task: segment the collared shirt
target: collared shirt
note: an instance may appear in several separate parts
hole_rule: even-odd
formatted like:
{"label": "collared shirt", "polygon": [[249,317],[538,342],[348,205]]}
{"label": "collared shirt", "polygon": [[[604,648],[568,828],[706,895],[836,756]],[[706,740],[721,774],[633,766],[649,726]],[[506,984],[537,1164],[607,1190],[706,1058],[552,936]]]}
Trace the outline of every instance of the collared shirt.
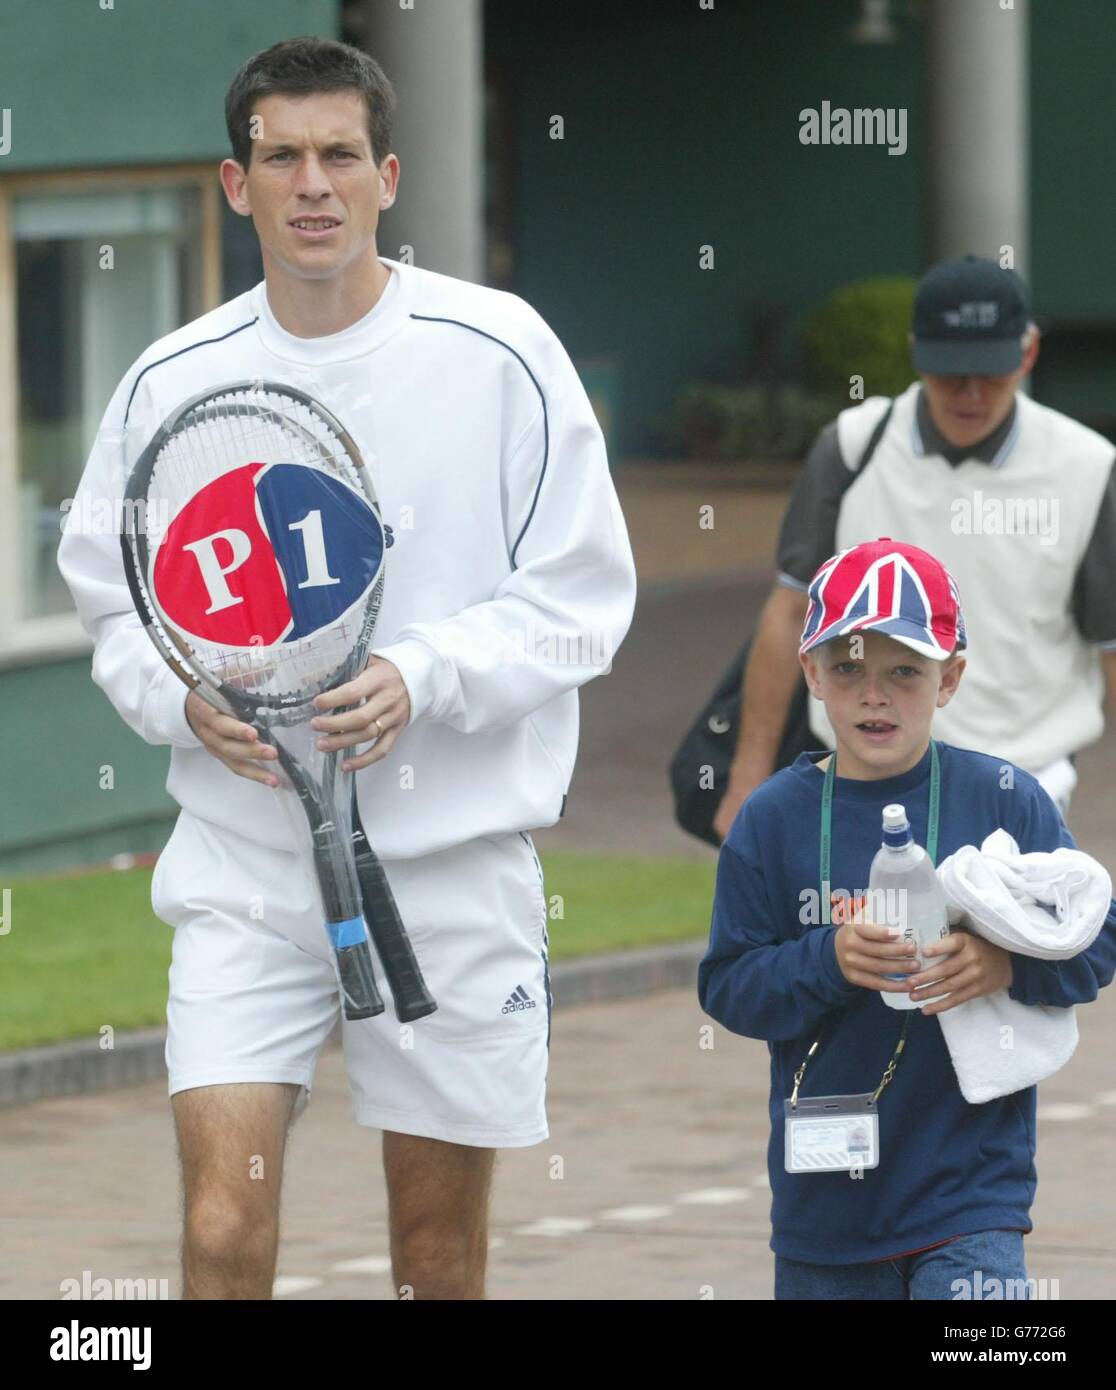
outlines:
{"label": "collared shirt", "polygon": [[916,407],[916,418],[912,428],[912,448],[917,455],[938,454],[954,467],[970,458],[977,459],[994,467],[1000,467],[1008,456],[1018,436],[1018,411],[1014,399],[1009,413],[998,427],[982,440],[971,446],[957,446],[952,444],[940,433],[932,418],[925,390],[920,387]]}
{"label": "collared shirt", "polygon": [[[852,463],[842,456],[836,419],[821,430],[802,466],[784,517],[776,549],[777,582],[804,593],[818,568],[837,551],[837,523],[844,495],[857,476]],[[1073,620],[1084,640],[1103,651],[1116,650],[1116,608],[1113,585],[1116,572],[1116,468],[1112,469],[1097,512],[1096,522],[1074,578],[1072,597]],[[947,443],[931,420],[923,389],[919,388],[909,431],[905,432],[912,454],[919,457],[941,456],[954,468],[971,458],[997,470],[1009,463],[1020,436],[1018,402],[1000,426],[976,446],[960,449]]]}

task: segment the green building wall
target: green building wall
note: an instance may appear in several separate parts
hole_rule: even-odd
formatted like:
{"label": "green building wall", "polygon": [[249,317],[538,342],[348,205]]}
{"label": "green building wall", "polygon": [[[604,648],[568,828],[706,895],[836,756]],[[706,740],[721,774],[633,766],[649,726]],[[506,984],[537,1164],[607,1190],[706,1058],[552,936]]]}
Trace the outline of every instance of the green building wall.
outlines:
{"label": "green building wall", "polygon": [[171,749],[150,747],[131,731],[90,678],[90,656],[5,671],[0,676],[0,728],[4,729],[0,806],[0,875],[38,872],[103,861],[116,853],[153,851],[163,847],[178,809],[164,789]]}
{"label": "green building wall", "polygon": [[1113,165],[1111,99],[1113,42],[1116,37],[1116,12],[1110,0],[1031,0],[1031,280],[1038,323],[1048,329],[1035,378],[1035,394],[1039,399],[1116,437],[1116,175]]}
{"label": "green building wall", "polygon": [[[764,306],[785,309],[782,350],[792,371],[800,316],[839,283],[870,273],[916,273],[922,260],[924,93],[921,28],[901,22],[899,43],[886,48],[857,46],[847,39],[858,7],[850,2],[717,3],[713,10],[652,0],[621,8],[575,0],[556,6],[523,6],[515,0],[488,0],[485,48],[511,84],[514,128],[515,289],[548,317],[575,357],[614,358],[620,375],[619,446],[625,453],[648,450],[679,386],[693,380],[732,379],[748,366],[752,314]],[[799,112],[827,100],[836,106],[908,107],[909,149],[902,157],[877,147],[804,147],[799,141]],[[714,248],[715,270],[701,270],[698,255],[705,244]],[[557,114],[565,121],[565,139],[550,139],[550,121]]]}
{"label": "green building wall", "polygon": [[95,168],[117,165],[156,165],[224,156],[228,151],[223,112],[224,94],[234,73],[251,54],[284,38],[311,33],[330,38],[340,35],[339,0],[116,0],[105,10],[98,0],[4,0],[0,31],[0,105],[11,110],[11,151],[0,162],[0,174],[35,169]]}
{"label": "green building wall", "polygon": [[[926,21],[912,17],[913,7],[894,5],[898,42],[880,47],[850,42],[859,0],[717,0],[712,11],[668,0],[612,5],[576,0],[553,6],[487,0],[485,41],[489,59],[508,81],[512,107],[515,288],[554,324],[575,358],[611,359],[619,378],[618,445],[627,454],[653,449],[678,387],[692,381],[738,379],[750,363],[753,316],[764,307],[782,310],[781,367],[792,378],[800,368],[798,336],[803,316],[843,282],[873,273],[920,274],[925,267]],[[1110,156],[1111,39],[1116,30],[1112,0],[1031,0],[1031,282],[1038,321],[1052,326],[1035,383],[1038,398],[1100,426],[1116,421],[1116,258],[1116,185]],[[838,107],[906,107],[909,151],[893,157],[880,147],[802,146],[797,113],[825,100]],[[714,247],[716,270],[699,270],[699,246]],[[565,140],[548,136],[554,115],[565,118]]]}

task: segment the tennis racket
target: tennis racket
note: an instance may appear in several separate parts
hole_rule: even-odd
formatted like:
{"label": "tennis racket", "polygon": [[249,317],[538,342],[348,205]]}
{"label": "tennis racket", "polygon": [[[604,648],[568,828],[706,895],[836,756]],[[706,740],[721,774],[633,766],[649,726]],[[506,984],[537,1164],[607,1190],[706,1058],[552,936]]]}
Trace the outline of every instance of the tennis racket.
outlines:
{"label": "tennis racket", "polygon": [[277,750],[279,763],[302,805],[310,830],[313,862],[347,1019],[359,1020],[383,1013],[364,919],[376,943],[401,1021],[411,1021],[435,1011],[381,865],[368,843],[357,813],[354,775],[340,770],[337,750],[319,751],[310,723],[315,695],[351,680],[364,669],[382,599],[385,549],[390,544],[366,469],[353,440],[333,415],[310,396],[288,385],[255,380],[220,387],[187,400],[162,424],[129,472],[120,539],[129,589],[146,632],[178,678],[217,708],[250,725]]}

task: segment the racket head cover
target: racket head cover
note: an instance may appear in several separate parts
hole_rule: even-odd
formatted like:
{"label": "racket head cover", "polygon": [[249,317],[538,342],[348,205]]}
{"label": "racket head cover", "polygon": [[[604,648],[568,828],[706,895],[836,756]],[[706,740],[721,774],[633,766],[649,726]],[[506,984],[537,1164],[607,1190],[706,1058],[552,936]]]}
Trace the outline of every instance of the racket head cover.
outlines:
{"label": "racket head cover", "polygon": [[305,705],[315,694],[348,680],[363,668],[382,597],[385,532],[366,466],[353,439],[328,408],[298,388],[273,381],[235,382],[190,398],[160,425],[128,474],[121,529],[126,575],[149,635],[179,676],[220,707],[282,710]]}

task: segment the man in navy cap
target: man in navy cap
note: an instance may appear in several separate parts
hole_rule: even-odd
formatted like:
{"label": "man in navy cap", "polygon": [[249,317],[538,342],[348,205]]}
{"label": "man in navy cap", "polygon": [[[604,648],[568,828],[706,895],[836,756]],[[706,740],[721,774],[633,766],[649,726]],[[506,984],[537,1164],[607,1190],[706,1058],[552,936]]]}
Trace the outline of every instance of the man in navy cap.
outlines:
{"label": "man in navy cap", "polygon": [[[723,839],[747,795],[773,772],[800,673],[797,651],[811,577],[829,555],[884,534],[937,554],[956,578],[970,623],[974,652],[962,690],[935,717],[934,734],[960,747],[983,750],[1034,773],[1065,815],[1076,779],[1072,756],[1103,734],[1103,702],[1116,709],[1116,606],[1111,599],[1116,566],[1116,450],[1108,440],[1055,410],[1037,404],[1019,389],[1038,356],[1039,340],[1022,278],[991,260],[967,256],[942,261],[927,271],[916,292],[911,335],[912,358],[920,379],[893,400],[875,395],[844,411],[819,433],[798,479],[781,528],[776,555],[777,578],[761,616],[744,674],[741,729],[727,790],[713,825]],[[809,701],[810,732],[818,747],[835,743],[823,705]]]}

